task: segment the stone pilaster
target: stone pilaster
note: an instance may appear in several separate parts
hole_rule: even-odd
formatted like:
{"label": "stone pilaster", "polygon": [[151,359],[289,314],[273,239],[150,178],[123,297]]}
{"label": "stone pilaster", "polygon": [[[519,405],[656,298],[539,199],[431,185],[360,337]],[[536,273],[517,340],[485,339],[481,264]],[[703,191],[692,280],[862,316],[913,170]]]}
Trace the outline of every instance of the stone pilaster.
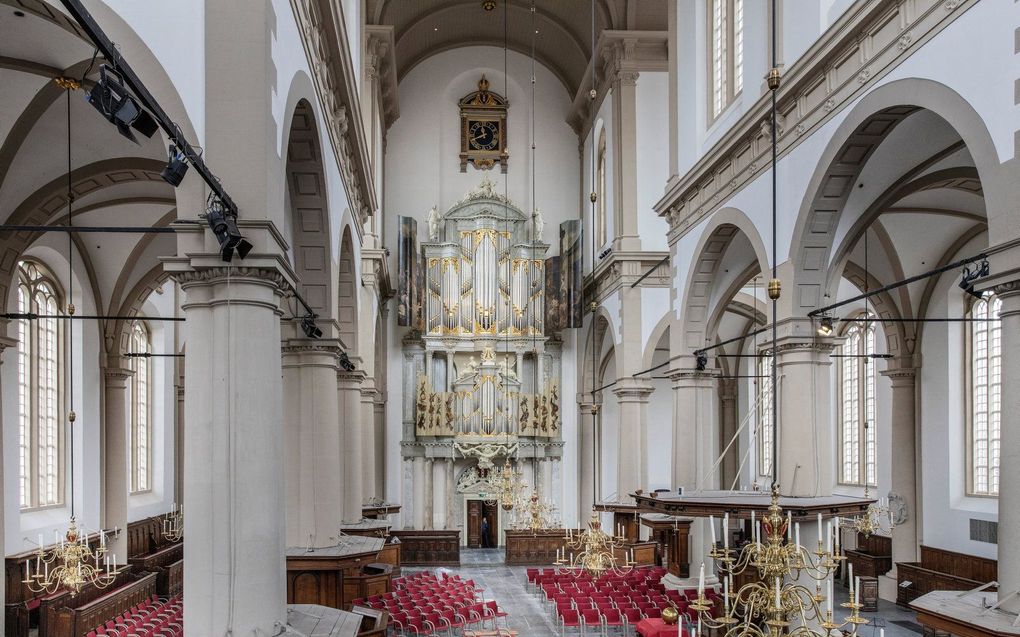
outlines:
{"label": "stone pilaster", "polygon": [[129,399],[127,385],[134,372],[121,366],[122,361],[112,356],[103,371],[104,377],[104,416],[103,420],[104,436],[103,466],[104,470],[103,515],[102,525],[106,528],[118,528],[124,531],[110,538],[108,550],[122,561],[126,561],[127,549],[128,502],[130,490],[130,437],[128,415]]}
{"label": "stone pilaster", "polygon": [[[9,348],[17,349],[17,340],[0,335],[0,371],[2,367],[5,357],[5,351]],[[4,475],[3,450],[3,436],[0,436],[0,475]],[[0,599],[6,599],[5,594],[6,578],[0,578]],[[5,536],[5,525],[0,523],[0,546],[4,546]],[[4,494],[2,489],[0,489],[0,511],[6,511]],[[3,394],[2,387],[2,383],[0,383],[0,413],[2,413],[2,398]],[[16,356],[16,351],[12,356]],[[0,378],[2,378],[2,373],[0,373]]]}
{"label": "stone pilaster", "polygon": [[[580,486],[579,491],[579,521],[586,522],[595,503],[594,459],[598,412],[601,405],[589,402],[582,402],[580,393],[578,397],[579,419],[578,424],[580,441],[578,459],[579,471],[578,482]],[[590,393],[583,396],[590,397]]]}
{"label": "stone pilaster", "polygon": [[637,110],[636,85],[639,73],[632,71],[617,71],[612,85],[613,109],[614,162],[613,171],[614,186],[615,236],[613,243],[614,252],[638,251],[642,248],[638,229],[637,188]]}
{"label": "stone pilaster", "polygon": [[432,458],[425,458],[424,463],[424,525],[422,528],[429,530],[433,529],[434,515],[434,510],[433,465],[434,463]]}
{"label": "stone pilaster", "polygon": [[366,378],[361,388],[361,406],[360,410],[361,418],[360,426],[363,430],[362,445],[363,469],[362,497],[364,501],[374,497],[382,497],[383,494],[376,482],[376,465],[383,458],[376,453],[377,445],[376,441],[375,410],[376,397],[378,393],[373,378]]}
{"label": "stone pilaster", "polygon": [[337,526],[342,517],[344,457],[341,453],[341,432],[337,424],[339,416],[338,392],[334,391],[341,347],[337,341],[323,340],[291,339],[282,349],[283,386],[285,440],[286,542],[288,546],[326,547],[334,543]]}
{"label": "stone pilaster", "polygon": [[444,529],[450,529],[456,528],[455,518],[456,516],[455,510],[456,502],[455,494],[456,490],[454,460],[450,458],[444,461],[445,478],[447,487],[446,492],[447,502],[446,507],[446,517],[444,521]]}
{"label": "stone pilaster", "polygon": [[339,424],[341,435],[341,453],[344,463],[342,492],[343,496],[342,521],[346,523],[356,523],[362,519],[363,491],[363,424],[361,420],[361,389],[365,377],[364,372],[356,369],[355,371],[342,371],[337,374],[337,390],[339,406]]}
{"label": "stone pilaster", "polygon": [[[735,379],[719,380],[720,416],[720,453],[722,453],[735,435],[738,427],[737,404],[738,391]],[[720,466],[721,474],[721,488],[729,488],[737,476],[739,448],[739,441],[735,441],[729,448],[729,451],[725,452]]]}
{"label": "stone pilaster", "polygon": [[[1020,590],[1020,390],[1017,386],[1017,381],[1020,377],[1020,279],[997,286],[994,291],[1002,303],[1000,311],[1001,329],[1001,405],[998,516],[998,577],[1000,598]],[[1015,597],[1008,603],[1014,612],[1020,607],[1020,603]]]}
{"label": "stone pilaster", "polygon": [[446,460],[439,460],[438,462],[432,461],[433,479],[433,528],[440,529],[446,528],[446,523],[448,515],[448,507],[449,501],[448,492],[450,485],[447,481],[446,464]]}
{"label": "stone pilaster", "polygon": [[716,423],[718,417],[717,372],[688,369],[674,369],[668,373],[674,394],[673,419],[673,455],[672,482],[674,488],[683,487],[688,490],[715,488],[719,487],[717,473],[706,477],[706,473],[717,458],[719,448]]}

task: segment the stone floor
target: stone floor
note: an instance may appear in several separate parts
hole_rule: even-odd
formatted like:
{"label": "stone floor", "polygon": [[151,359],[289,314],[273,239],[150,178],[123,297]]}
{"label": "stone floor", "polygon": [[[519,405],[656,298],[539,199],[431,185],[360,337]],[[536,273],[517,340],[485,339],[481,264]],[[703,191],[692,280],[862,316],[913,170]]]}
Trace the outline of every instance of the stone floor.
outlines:
{"label": "stone floor", "polygon": [[[474,579],[477,584],[485,589],[483,596],[488,599],[496,599],[502,607],[510,613],[510,627],[518,632],[521,637],[530,636],[549,637],[559,634],[559,629],[555,626],[550,608],[540,601],[538,594],[527,589],[526,567],[509,567],[504,564],[504,555],[502,549],[461,549],[461,567],[452,570],[463,577]],[[907,611],[889,602],[882,601],[879,605],[879,612],[865,615],[878,620],[859,629],[860,637],[878,637],[880,627],[884,621],[885,637],[918,637],[922,632],[913,612]],[[836,594],[837,602],[845,601],[846,590],[837,588]]]}

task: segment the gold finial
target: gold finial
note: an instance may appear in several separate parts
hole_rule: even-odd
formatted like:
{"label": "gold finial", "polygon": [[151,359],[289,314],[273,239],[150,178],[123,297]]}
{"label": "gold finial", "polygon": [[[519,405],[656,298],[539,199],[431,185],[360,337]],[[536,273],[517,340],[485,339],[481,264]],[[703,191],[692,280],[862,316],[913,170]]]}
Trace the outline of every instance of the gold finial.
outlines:
{"label": "gold finial", "polygon": [[596,203],[597,199],[597,193],[593,190],[590,194],[590,200],[592,204]]}
{"label": "gold finial", "polygon": [[484,74],[483,74],[481,78],[478,83],[478,90],[481,92],[488,92],[489,88],[489,82]]}
{"label": "gold finial", "polygon": [[768,286],[768,295],[771,300],[776,300],[780,298],[781,292],[781,283],[779,279],[774,278],[769,281]]}
{"label": "gold finial", "polygon": [[781,83],[781,73],[778,67],[773,67],[767,72],[766,79],[769,89],[774,91],[778,89]]}
{"label": "gold finial", "polygon": [[71,410],[68,415],[68,419],[70,423],[74,423],[76,420],[76,414],[74,410]]}
{"label": "gold finial", "polygon": [[73,316],[75,313],[75,307],[73,303],[68,303],[67,308],[67,314]]}

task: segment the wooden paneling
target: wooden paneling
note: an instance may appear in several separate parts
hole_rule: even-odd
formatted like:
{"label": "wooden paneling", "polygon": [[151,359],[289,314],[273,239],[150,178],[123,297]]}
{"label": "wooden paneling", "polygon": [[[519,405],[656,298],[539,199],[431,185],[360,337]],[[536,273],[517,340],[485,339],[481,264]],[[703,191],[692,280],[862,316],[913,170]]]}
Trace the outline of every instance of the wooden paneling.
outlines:
{"label": "wooden paneling", "polygon": [[401,544],[396,542],[390,542],[388,541],[378,555],[377,559],[379,563],[391,565],[392,569],[392,574],[397,577],[400,573],[401,561]]}
{"label": "wooden paneling", "polygon": [[392,531],[392,535],[400,540],[401,544],[400,552],[402,566],[460,566],[460,530],[402,530]]}
{"label": "wooden paneling", "polygon": [[509,530],[505,531],[506,551],[505,561],[507,565],[545,565],[550,566],[556,561],[556,552],[564,546],[565,530],[561,529],[544,529],[535,531],[525,530]]}
{"label": "wooden paneling", "polygon": [[169,566],[174,563],[183,559],[183,542],[164,546],[153,553],[133,557],[129,559],[129,563],[137,566],[138,569],[149,571],[155,571]]}
{"label": "wooden paneling", "polygon": [[140,577],[136,568],[129,566],[110,587],[103,589],[92,587],[85,588],[73,598],[64,590],[59,591],[41,598],[39,605],[38,620],[39,636],[46,637],[50,634],[50,623],[56,612],[65,606],[74,607],[81,607],[114,591],[137,581]]}
{"label": "wooden paneling", "polygon": [[853,565],[855,574],[870,577],[878,577],[885,574],[892,569],[891,538],[878,535],[871,535],[866,537],[862,534],[858,534],[857,541],[857,548],[846,551],[848,562]]}
{"label": "wooden paneling", "polygon": [[172,543],[163,536],[163,515],[158,515],[129,523],[127,528],[128,540],[128,558],[132,558],[153,553]]}
{"label": "wooden paneling", "polygon": [[[997,561],[921,545],[921,562],[897,562],[897,576],[899,585],[897,589],[897,603],[905,606],[921,595],[937,590],[968,590],[997,579]],[[905,586],[906,581],[911,584]]]}
{"label": "wooden paneling", "polygon": [[161,567],[156,570],[157,576],[157,594],[169,597],[177,596],[183,592],[183,576],[184,562],[182,558],[166,567]]}

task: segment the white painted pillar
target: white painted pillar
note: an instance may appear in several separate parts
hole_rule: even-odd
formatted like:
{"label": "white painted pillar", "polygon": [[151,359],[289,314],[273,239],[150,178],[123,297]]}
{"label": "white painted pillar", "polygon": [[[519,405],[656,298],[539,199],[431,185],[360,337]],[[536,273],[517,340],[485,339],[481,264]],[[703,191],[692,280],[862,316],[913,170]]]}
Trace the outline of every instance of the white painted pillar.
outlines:
{"label": "white painted pillar", "polygon": [[433,528],[440,529],[446,528],[446,523],[448,512],[448,495],[449,483],[447,482],[446,461],[441,459],[441,461],[432,463],[434,491]]}
{"label": "white painted pillar", "polygon": [[594,474],[595,426],[595,415],[596,407],[593,403],[582,402],[578,404],[579,410],[579,419],[578,424],[580,441],[578,458],[579,472],[579,520],[583,525],[588,521],[590,513],[594,504],[595,491]]}
{"label": "white painted pillar", "polygon": [[[0,333],[0,372],[2,372],[2,367],[5,357],[5,353],[8,348],[13,348],[11,356],[17,366],[17,340],[4,336]],[[0,434],[0,476],[4,475],[4,453],[3,436]],[[5,520],[3,516],[0,516],[0,546],[5,546]],[[6,600],[6,578],[0,578],[0,599]],[[4,490],[0,488],[0,512],[6,512],[5,503]],[[2,426],[3,402],[2,382],[0,385],[0,426]],[[0,373],[0,380],[4,375]]]}
{"label": "white painted pillar", "polygon": [[[1002,304],[1000,309],[1001,329],[1001,403],[998,520],[998,588],[1000,598],[1020,590],[1020,388],[1017,383],[1020,378],[1020,280],[996,286],[995,291]],[[1015,613],[1020,606],[1020,601],[1015,596],[1008,604]]]}
{"label": "white painted pillar", "polygon": [[776,393],[778,408],[778,480],[783,495],[808,497],[830,495],[833,489],[833,445],[831,421],[830,383],[831,365],[829,354],[833,346],[813,336],[811,341],[800,341],[780,338],[777,359],[777,384]]}
{"label": "white painted pillar", "polygon": [[339,409],[338,394],[335,390],[340,348],[338,341],[291,339],[282,349],[284,420],[285,487],[286,499],[286,545],[290,547],[326,547],[333,544],[338,524],[342,521],[343,483],[343,466],[341,454],[341,432],[337,425]]}
{"label": "white painted pillar", "polygon": [[424,529],[429,530],[433,529],[434,515],[434,466],[434,462],[432,458],[425,458],[424,464]]}
{"label": "white painted pillar", "polygon": [[362,454],[363,462],[362,473],[363,477],[362,486],[362,500],[366,501],[377,496],[381,496],[382,492],[376,482],[377,470],[377,463],[381,461],[381,457],[377,457],[375,410],[375,402],[378,391],[375,387],[374,379],[367,378],[363,384],[361,390],[360,420],[358,425],[362,430]]}
{"label": "white painted pillar", "polygon": [[347,523],[356,523],[362,519],[363,489],[363,459],[362,436],[363,424],[361,420],[361,389],[364,378],[364,372],[357,370],[350,372],[340,371],[337,376],[337,391],[339,399],[339,425],[342,439],[340,452],[344,460],[343,481],[342,491],[343,495],[342,522]]}
{"label": "white painted pillar", "polygon": [[377,392],[373,408],[374,419],[375,463],[375,489],[379,498],[385,498],[386,490],[386,460],[385,405],[385,400],[381,397],[382,392]]}
{"label": "white painted pillar", "polygon": [[637,163],[637,135],[636,131],[637,111],[636,85],[639,74],[633,71],[618,71],[612,86],[613,111],[614,163],[613,169],[614,187],[615,236],[613,247],[615,252],[637,251],[641,249],[641,240],[638,230]]}
{"label": "white painted pillar", "polygon": [[133,375],[133,370],[119,366],[123,363],[119,358],[111,356],[104,371],[104,445],[103,462],[104,466],[103,519],[102,523],[105,528],[118,528],[123,531],[109,540],[108,550],[121,561],[126,562],[128,551],[128,502],[130,487],[130,465],[129,461],[130,439],[127,408],[128,402],[127,382]]}
{"label": "white painted pillar", "polygon": [[426,517],[425,512],[425,457],[416,457],[413,459],[412,478],[413,504],[412,518],[414,529],[421,530],[425,528]]}
{"label": "white painted pillar", "polygon": [[454,459],[450,458],[444,462],[444,468],[446,475],[446,515],[443,526],[444,529],[452,529],[456,528],[455,517],[455,508],[457,504]]}
{"label": "white painted pillar", "polygon": [[553,500],[553,495],[552,490],[553,482],[552,469],[553,461],[548,458],[543,458],[541,461],[541,468],[542,484],[541,497],[546,500]]}
{"label": "white painted pillar", "polygon": [[285,623],[284,500],[280,306],[285,289],[284,278],[273,269],[217,267],[177,274],[186,298],[183,306],[188,347],[186,419],[189,426],[185,454],[185,488],[188,506],[184,577],[188,598],[184,618],[188,635],[225,635],[277,634]]}
{"label": "white painted pillar", "polygon": [[895,580],[896,562],[912,562],[918,560],[917,494],[915,453],[917,428],[915,413],[915,395],[916,371],[908,359],[905,366],[893,367],[891,360],[889,369],[881,373],[891,381],[891,456],[891,487],[889,496],[891,501],[902,501],[906,512],[906,519],[898,523],[892,535],[892,552],[893,570],[890,577]]}
{"label": "white painted pillar", "polygon": [[629,501],[628,495],[647,486],[648,461],[647,456],[647,402],[653,388],[646,382],[628,377],[619,378],[616,386],[612,391],[617,396],[619,405],[617,499],[621,501]]}

